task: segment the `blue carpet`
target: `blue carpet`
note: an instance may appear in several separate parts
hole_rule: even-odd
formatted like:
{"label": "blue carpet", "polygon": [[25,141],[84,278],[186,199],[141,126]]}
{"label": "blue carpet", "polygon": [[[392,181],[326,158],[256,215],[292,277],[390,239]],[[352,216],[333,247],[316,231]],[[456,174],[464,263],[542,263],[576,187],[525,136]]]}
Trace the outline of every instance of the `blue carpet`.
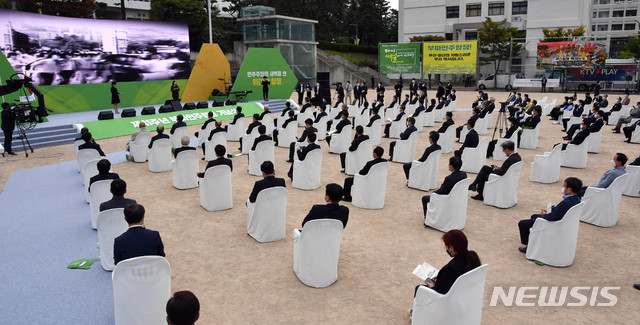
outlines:
{"label": "blue carpet", "polygon": [[[67,270],[68,263],[80,258],[98,258],[97,241],[97,231],[91,229],[89,205],[84,201],[82,181],[75,160],[56,164],[12,172],[0,197],[0,324],[114,324],[114,318],[111,273],[103,270],[98,260],[89,270]],[[124,152],[107,155],[112,163],[124,162]]]}

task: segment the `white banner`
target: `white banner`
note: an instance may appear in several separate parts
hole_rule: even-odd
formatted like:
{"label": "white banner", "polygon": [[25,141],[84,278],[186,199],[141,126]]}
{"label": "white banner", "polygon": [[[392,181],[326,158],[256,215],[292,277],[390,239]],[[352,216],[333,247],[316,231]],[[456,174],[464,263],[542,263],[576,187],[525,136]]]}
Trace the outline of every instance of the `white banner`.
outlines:
{"label": "white banner", "polygon": [[[541,79],[514,79],[512,85],[514,87],[541,87]],[[560,79],[547,79],[547,82],[546,86],[549,87],[559,87],[560,83]]]}

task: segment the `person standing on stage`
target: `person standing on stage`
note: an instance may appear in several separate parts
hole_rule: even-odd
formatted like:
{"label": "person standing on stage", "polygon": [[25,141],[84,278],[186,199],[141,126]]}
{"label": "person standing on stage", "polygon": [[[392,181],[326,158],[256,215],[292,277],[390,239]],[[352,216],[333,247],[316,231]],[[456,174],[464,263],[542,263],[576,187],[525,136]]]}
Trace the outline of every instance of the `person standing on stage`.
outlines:
{"label": "person standing on stage", "polygon": [[176,81],[173,81],[171,87],[172,98],[175,100],[179,99],[180,94],[180,90],[179,86],[178,86]]}
{"label": "person standing on stage", "polygon": [[10,155],[16,155],[12,150],[11,144],[12,142],[12,136],[15,125],[15,119],[14,115],[10,110],[10,103],[2,103],[2,107],[3,109],[1,113],[1,117],[2,121],[1,124],[1,128],[4,134],[4,148],[6,153]]}
{"label": "person standing on stage", "polygon": [[264,101],[268,101],[268,95],[270,82],[267,78],[267,76],[264,76],[262,82],[261,82],[263,89],[263,97]]}
{"label": "person standing on stage", "polygon": [[111,87],[111,103],[113,104],[115,112],[115,114],[119,114],[118,107],[119,102],[120,104],[120,100],[119,96],[120,94],[118,91],[116,87],[116,83],[117,82],[113,81]]}

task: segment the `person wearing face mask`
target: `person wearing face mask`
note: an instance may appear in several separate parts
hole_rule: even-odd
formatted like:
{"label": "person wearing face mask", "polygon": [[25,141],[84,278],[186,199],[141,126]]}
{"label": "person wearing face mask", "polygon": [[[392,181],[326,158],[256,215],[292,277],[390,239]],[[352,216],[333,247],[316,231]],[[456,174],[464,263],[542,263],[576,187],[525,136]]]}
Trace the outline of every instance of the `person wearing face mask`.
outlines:
{"label": "person wearing face mask", "polygon": [[551,212],[542,209],[540,214],[533,214],[530,219],[526,219],[519,221],[518,225],[519,229],[521,242],[523,246],[519,247],[519,251],[526,254],[530,230],[533,226],[537,218],[542,218],[548,221],[556,221],[561,220],[570,208],[580,203],[581,199],[578,193],[582,187],[582,182],[580,179],[573,177],[569,177],[564,180],[564,184],[562,188],[563,200],[558,205],[552,206]]}
{"label": "person wearing face mask", "polygon": [[[449,170],[452,173],[445,177],[440,187],[433,193],[441,195],[448,195],[453,188],[458,182],[467,178],[467,174],[460,170],[462,164],[462,160],[458,157],[453,156],[449,160]],[[430,195],[426,195],[422,197],[423,214],[426,218],[427,207],[430,200]]]}
{"label": "person wearing face mask", "polygon": [[[517,119],[513,116],[508,118],[507,127],[508,127],[507,131],[505,135],[502,139],[510,139],[513,134],[518,130],[518,126]],[[486,156],[486,158],[491,158],[493,155],[494,150],[498,140],[494,139],[489,142],[487,151]]]}
{"label": "person wearing face mask", "polygon": [[[610,162],[613,169],[606,171],[603,175],[598,183],[592,186],[596,188],[607,188],[617,177],[622,175],[626,173],[625,165],[628,160],[627,156],[622,153],[616,153],[612,160]],[[587,187],[582,187],[578,193],[579,196],[582,197],[586,191]]]}

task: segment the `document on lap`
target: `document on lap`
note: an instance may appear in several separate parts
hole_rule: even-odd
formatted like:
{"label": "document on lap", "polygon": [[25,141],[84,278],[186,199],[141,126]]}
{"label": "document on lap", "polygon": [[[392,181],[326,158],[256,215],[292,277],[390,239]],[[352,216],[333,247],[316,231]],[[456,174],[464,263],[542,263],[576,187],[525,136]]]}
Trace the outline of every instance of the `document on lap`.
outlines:
{"label": "document on lap", "polygon": [[430,279],[438,275],[439,270],[426,262],[424,262],[416,267],[413,271],[412,273],[423,280],[423,281],[427,279],[427,278],[431,278]]}

